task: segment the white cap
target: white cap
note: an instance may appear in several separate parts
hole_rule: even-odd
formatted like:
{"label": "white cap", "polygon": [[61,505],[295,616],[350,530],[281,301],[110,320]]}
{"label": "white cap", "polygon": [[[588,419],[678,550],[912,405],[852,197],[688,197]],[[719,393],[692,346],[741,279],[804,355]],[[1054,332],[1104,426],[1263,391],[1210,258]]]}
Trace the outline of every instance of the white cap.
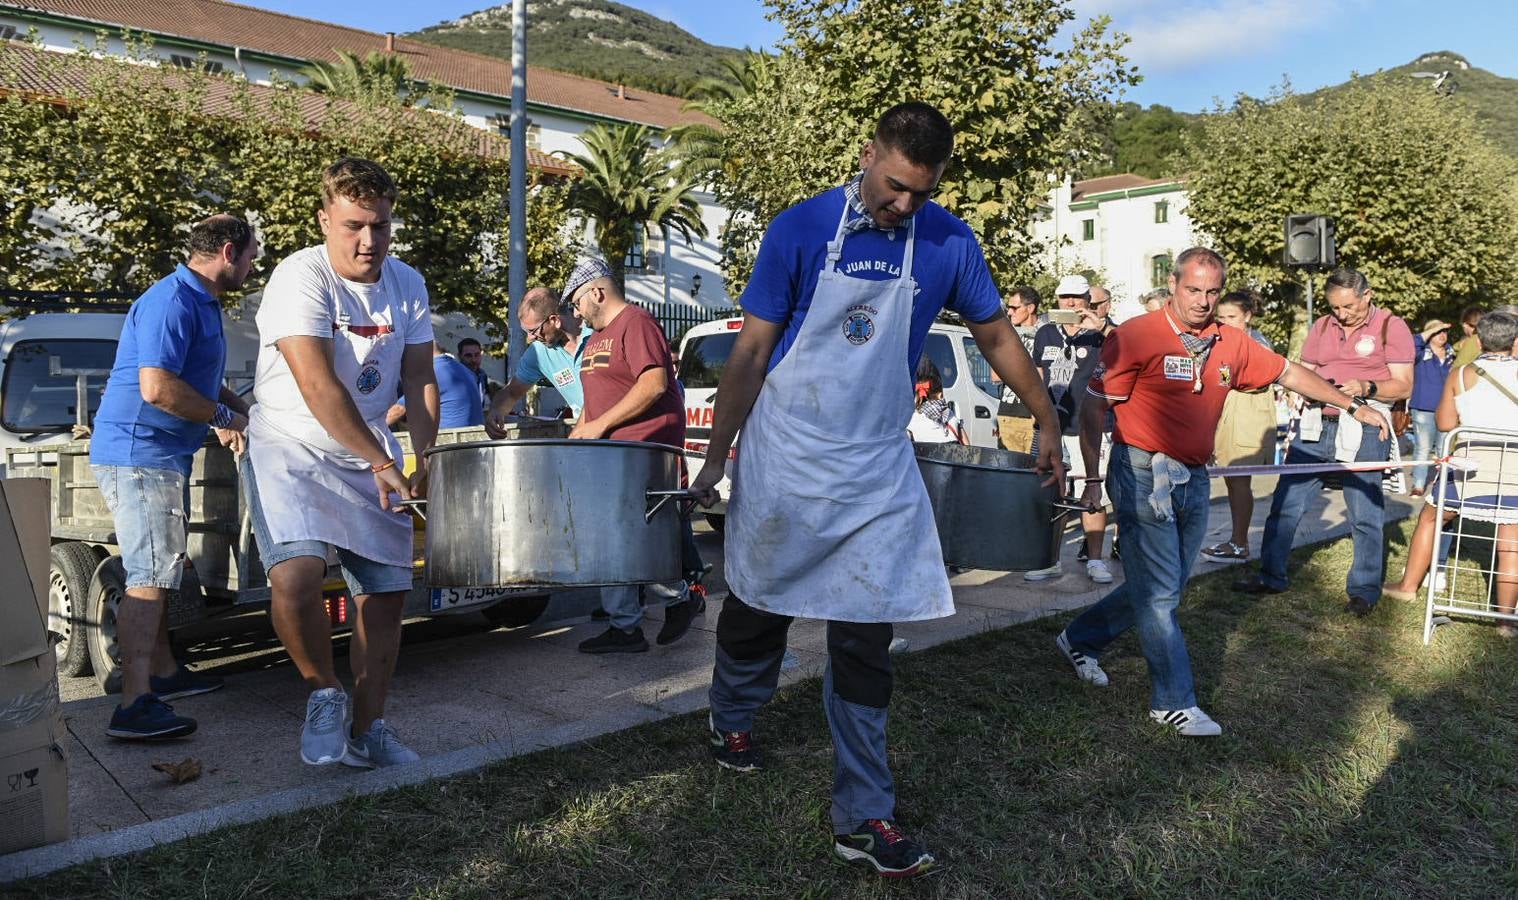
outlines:
{"label": "white cap", "polygon": [[1062,276],[1055,291],[1056,296],[1089,296],[1090,288],[1088,280],[1082,275],[1077,274]]}

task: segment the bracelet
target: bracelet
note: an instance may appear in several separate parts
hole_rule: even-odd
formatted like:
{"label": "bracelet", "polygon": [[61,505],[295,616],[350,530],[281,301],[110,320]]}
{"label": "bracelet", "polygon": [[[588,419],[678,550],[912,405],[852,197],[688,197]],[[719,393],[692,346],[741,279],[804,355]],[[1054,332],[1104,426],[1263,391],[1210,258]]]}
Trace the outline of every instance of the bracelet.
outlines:
{"label": "bracelet", "polygon": [[371,466],[371,472],[374,474],[378,474],[395,466],[397,462],[393,459],[387,459],[384,463]]}
{"label": "bracelet", "polygon": [[233,422],[234,414],[232,410],[224,404],[218,402],[208,424],[215,428],[221,429],[227,427]]}
{"label": "bracelet", "polygon": [[1094,482],[1099,483],[1105,480],[1101,477],[1084,477],[1081,481],[1088,482]]}

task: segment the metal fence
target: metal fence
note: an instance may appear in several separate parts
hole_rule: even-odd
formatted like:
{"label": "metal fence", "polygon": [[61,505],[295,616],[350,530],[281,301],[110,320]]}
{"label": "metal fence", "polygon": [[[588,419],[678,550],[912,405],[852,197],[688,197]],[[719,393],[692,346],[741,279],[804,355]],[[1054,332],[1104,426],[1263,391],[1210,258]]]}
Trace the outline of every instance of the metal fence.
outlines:
{"label": "metal fence", "polygon": [[[1425,588],[1427,594],[1423,643],[1428,644],[1436,626],[1449,623],[1451,614],[1493,620],[1511,625],[1518,624],[1515,602],[1518,598],[1518,431],[1458,428],[1448,433],[1440,456],[1450,461],[1440,465],[1439,480],[1430,484],[1431,504],[1435,505],[1437,540]],[[1454,517],[1439,529],[1449,515]]]}
{"label": "metal fence", "polygon": [[741,315],[741,310],[734,307],[712,308],[673,303],[632,301],[652,314],[660,324],[672,346],[678,347],[679,342],[684,333],[692,327],[707,322]]}

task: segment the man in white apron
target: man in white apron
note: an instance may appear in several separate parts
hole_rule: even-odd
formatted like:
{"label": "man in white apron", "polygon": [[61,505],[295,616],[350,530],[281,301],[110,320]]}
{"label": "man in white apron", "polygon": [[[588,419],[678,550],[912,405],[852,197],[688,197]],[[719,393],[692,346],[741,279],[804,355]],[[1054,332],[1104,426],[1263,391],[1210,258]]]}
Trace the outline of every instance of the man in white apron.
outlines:
{"label": "man in white apron", "polygon": [[[425,282],[412,267],[387,256],[396,186],[381,166],[367,160],[343,158],[324,171],[319,220],[326,242],[294,253],[275,269],[256,315],[261,344],[248,434],[251,465],[243,467],[253,528],[272,589],[271,618],[282,643],[311,690],[301,741],[301,759],[311,765],[387,766],[417,760],[383,720],[384,704],[399,647],[403,601],[412,584],[412,522],[392,498],[417,495],[427,473],[422,452],[435,443],[439,399],[432,366],[433,334]],[[335,551],[357,609],[350,655],[355,685],[351,704],[334,671],[329,620],[321,598],[329,550]],[[385,412],[400,392],[413,399],[407,419],[419,467],[410,484],[400,470],[401,447],[385,426]]]}
{"label": "man in white apron", "polygon": [[[1059,423],[1031,360],[1005,316],[978,243],[968,226],[929,200],[952,152],[952,128],[940,113],[923,103],[903,103],[885,112],[861,157],[862,173],[850,183],[788,209],[770,223],[743,298],[744,323],[719,387],[710,449],[691,491],[710,506],[736,433],[743,428],[726,523],[726,574],[732,593],[722,606],[711,694],[711,743],[718,764],[744,772],[762,768],[751,734],[754,714],[776,689],[788,626],[795,615],[828,620],[829,663],[824,680],[825,710],[836,748],[832,817],[836,854],[896,878],[923,873],[935,863],[933,857],[895,825],[895,795],[886,755],[886,710],[890,697],[892,623],[950,616],[954,610],[932,512],[906,431],[913,409],[913,372],[931,323],[944,307],[960,313],[995,372],[1029,403],[1044,434],[1057,434]],[[1063,478],[1056,439],[1044,440],[1038,466],[1055,482]]]}

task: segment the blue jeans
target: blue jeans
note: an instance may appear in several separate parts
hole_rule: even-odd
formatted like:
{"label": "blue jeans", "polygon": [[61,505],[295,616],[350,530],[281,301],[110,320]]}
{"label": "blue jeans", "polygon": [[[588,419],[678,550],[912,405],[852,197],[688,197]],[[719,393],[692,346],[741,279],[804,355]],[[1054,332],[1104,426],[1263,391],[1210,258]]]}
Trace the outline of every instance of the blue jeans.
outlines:
{"label": "blue jeans", "polygon": [[187,555],[187,511],[190,505],[188,479],[177,470],[134,466],[92,465],[91,469],[108,509],[112,512],[116,538],[126,572],[127,588],[179,589]]}
{"label": "blue jeans", "polygon": [[[1431,410],[1410,409],[1414,434],[1413,460],[1428,460],[1440,451],[1445,433],[1438,430],[1435,421],[1435,413]],[[1422,465],[1414,468],[1412,478],[1413,488],[1427,488],[1429,465]]]}
{"label": "blue jeans", "polygon": [[1073,648],[1098,658],[1118,636],[1135,627],[1152,681],[1151,709],[1166,710],[1186,709],[1197,705],[1188,651],[1175,615],[1189,574],[1203,541],[1208,523],[1210,487],[1205,467],[1191,466],[1189,482],[1174,487],[1169,503],[1174,521],[1160,521],[1148,500],[1153,488],[1149,452],[1115,442],[1106,478],[1123,544],[1124,583],[1074,619],[1064,632]]}
{"label": "blue jeans", "polygon": [[[1384,576],[1384,500],[1381,471],[1364,473],[1344,473],[1342,481],[1353,544],[1353,561],[1346,580],[1347,594],[1373,604],[1379,600]],[[1270,587],[1283,591],[1289,584],[1287,565],[1296,530],[1310,500],[1323,490],[1322,476],[1309,474],[1281,477],[1275,490],[1262,541],[1261,578]],[[1315,442],[1294,440],[1285,460],[1287,465],[1334,462],[1338,419],[1325,417],[1320,440]],[[1362,440],[1355,461],[1378,461],[1388,459],[1389,439],[1382,439],[1375,428],[1354,421],[1352,426],[1362,428]]]}
{"label": "blue jeans", "polygon": [[679,602],[689,597],[686,584],[681,581],[667,584],[652,583],[645,585],[617,585],[601,587],[601,603],[609,618],[609,624],[623,631],[631,631],[641,625],[643,614],[642,604],[640,600],[640,586],[643,592],[643,600],[664,607]]}

